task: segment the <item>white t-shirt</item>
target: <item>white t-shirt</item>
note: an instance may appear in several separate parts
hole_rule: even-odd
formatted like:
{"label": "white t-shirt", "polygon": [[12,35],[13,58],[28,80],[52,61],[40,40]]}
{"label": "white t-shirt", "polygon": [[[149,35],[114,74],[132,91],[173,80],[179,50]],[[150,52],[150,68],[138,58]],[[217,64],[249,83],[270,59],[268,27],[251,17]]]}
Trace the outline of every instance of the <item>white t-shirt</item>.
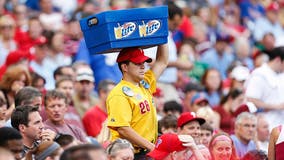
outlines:
{"label": "white t-shirt", "polygon": [[[168,67],[170,68],[166,68],[163,72],[158,80],[158,82],[167,83],[175,83],[177,80],[177,68],[175,67]],[[169,32],[168,39],[169,56],[169,62],[173,62],[177,61],[177,49],[175,43],[172,38],[172,34],[173,33]]]}
{"label": "white t-shirt", "polygon": [[262,66],[254,70],[248,80],[246,88],[246,97],[254,98],[259,99],[267,103],[274,104],[278,104],[284,102],[284,98],[280,91],[280,82],[279,75],[274,71],[266,64],[263,64]]}
{"label": "white t-shirt", "polygon": [[[266,103],[271,104],[279,104],[284,103],[284,94],[283,88],[284,90],[284,84],[281,84],[280,74],[278,74],[274,71],[265,63],[260,67],[254,70],[248,80],[245,87],[246,87],[246,91],[245,95],[249,98],[253,98],[261,100]],[[265,112],[266,119],[268,120],[270,130],[283,122],[282,117],[284,117],[284,111],[282,110],[273,110]],[[283,75],[283,79],[284,81],[284,77]],[[260,107],[262,106],[257,106]]]}

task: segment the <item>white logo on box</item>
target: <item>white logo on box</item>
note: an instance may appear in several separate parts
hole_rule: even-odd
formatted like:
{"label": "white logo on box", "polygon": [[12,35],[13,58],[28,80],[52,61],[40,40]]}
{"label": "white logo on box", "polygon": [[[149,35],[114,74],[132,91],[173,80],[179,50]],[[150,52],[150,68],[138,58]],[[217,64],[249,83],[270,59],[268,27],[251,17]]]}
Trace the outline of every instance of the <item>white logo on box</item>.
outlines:
{"label": "white logo on box", "polygon": [[125,23],[121,26],[118,22],[118,27],[114,27],[115,38],[118,39],[124,38],[129,36],[134,32],[136,28],[136,24],[132,22],[129,22]]}
{"label": "white logo on box", "polygon": [[139,33],[140,37],[145,37],[151,35],[152,35],[159,30],[161,25],[160,21],[156,20],[150,20],[152,21],[148,21],[145,25],[144,21],[142,21],[143,25],[139,25]]}

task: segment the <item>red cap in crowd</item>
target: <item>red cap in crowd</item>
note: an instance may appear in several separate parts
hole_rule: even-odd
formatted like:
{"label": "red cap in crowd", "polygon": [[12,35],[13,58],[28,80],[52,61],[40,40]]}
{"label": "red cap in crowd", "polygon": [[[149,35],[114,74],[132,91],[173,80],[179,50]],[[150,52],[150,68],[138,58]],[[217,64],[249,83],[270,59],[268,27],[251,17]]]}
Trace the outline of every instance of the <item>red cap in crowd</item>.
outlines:
{"label": "red cap in crowd", "polygon": [[118,63],[126,61],[130,61],[134,63],[139,63],[148,62],[148,63],[152,62],[152,59],[144,55],[144,51],[140,48],[134,47],[136,48],[126,48],[121,50],[117,58],[117,61]]}
{"label": "red cap in crowd", "polygon": [[182,143],[179,139],[177,134],[167,133],[169,134],[164,134],[160,137],[158,139],[156,143],[155,149],[147,154],[149,156],[155,159],[156,160],[162,160],[166,157],[171,153],[175,151],[177,151],[178,152],[186,149],[186,147],[182,145]]}
{"label": "red cap in crowd", "polygon": [[205,123],[205,119],[197,117],[195,113],[193,112],[186,112],[182,113],[178,119],[177,126],[180,127],[192,121],[198,121],[200,125],[204,124]]}
{"label": "red cap in crowd", "polygon": [[277,12],[279,9],[279,4],[276,2],[272,2],[266,7],[266,11],[273,11]]}
{"label": "red cap in crowd", "polygon": [[156,92],[153,93],[153,96],[156,97],[163,97],[164,96],[163,92],[160,88],[156,88]]}
{"label": "red cap in crowd", "polygon": [[6,59],[5,65],[8,66],[9,66],[13,64],[17,63],[22,60],[30,60],[31,56],[29,52],[22,51],[18,50],[14,51],[13,51],[9,53]]}
{"label": "red cap in crowd", "polygon": [[256,106],[251,102],[247,102],[247,103],[240,105],[233,114],[235,117],[236,117],[243,112],[246,112],[255,113],[257,110]]}

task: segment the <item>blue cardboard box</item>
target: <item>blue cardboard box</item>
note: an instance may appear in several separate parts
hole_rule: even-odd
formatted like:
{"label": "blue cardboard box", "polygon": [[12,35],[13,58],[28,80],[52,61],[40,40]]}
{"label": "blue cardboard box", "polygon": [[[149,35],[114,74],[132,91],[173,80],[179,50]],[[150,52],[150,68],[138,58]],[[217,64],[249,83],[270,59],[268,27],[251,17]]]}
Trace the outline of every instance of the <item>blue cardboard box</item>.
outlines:
{"label": "blue cardboard box", "polygon": [[107,53],[111,52],[118,51],[122,48],[139,46],[145,48],[161,44],[167,43],[168,29],[168,10],[167,6],[158,6],[160,7],[142,8],[138,8],[122,10],[115,10],[102,12],[82,19],[80,20],[80,24],[88,49],[91,54],[103,53]]}

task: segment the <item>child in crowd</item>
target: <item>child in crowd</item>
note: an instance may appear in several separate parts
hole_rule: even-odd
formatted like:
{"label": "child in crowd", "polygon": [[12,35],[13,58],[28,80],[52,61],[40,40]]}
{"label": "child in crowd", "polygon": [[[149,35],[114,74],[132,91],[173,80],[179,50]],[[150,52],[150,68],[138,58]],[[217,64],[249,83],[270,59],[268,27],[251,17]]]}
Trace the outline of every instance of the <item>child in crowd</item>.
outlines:
{"label": "child in crowd", "polygon": [[202,124],[201,126],[200,141],[201,143],[207,147],[209,147],[209,143],[213,135],[213,128],[210,124],[206,122],[207,123]]}
{"label": "child in crowd", "polygon": [[177,131],[177,117],[174,115],[170,115],[172,114],[168,115],[167,115],[161,119],[158,123],[158,132],[159,134],[172,133],[176,133]]}

